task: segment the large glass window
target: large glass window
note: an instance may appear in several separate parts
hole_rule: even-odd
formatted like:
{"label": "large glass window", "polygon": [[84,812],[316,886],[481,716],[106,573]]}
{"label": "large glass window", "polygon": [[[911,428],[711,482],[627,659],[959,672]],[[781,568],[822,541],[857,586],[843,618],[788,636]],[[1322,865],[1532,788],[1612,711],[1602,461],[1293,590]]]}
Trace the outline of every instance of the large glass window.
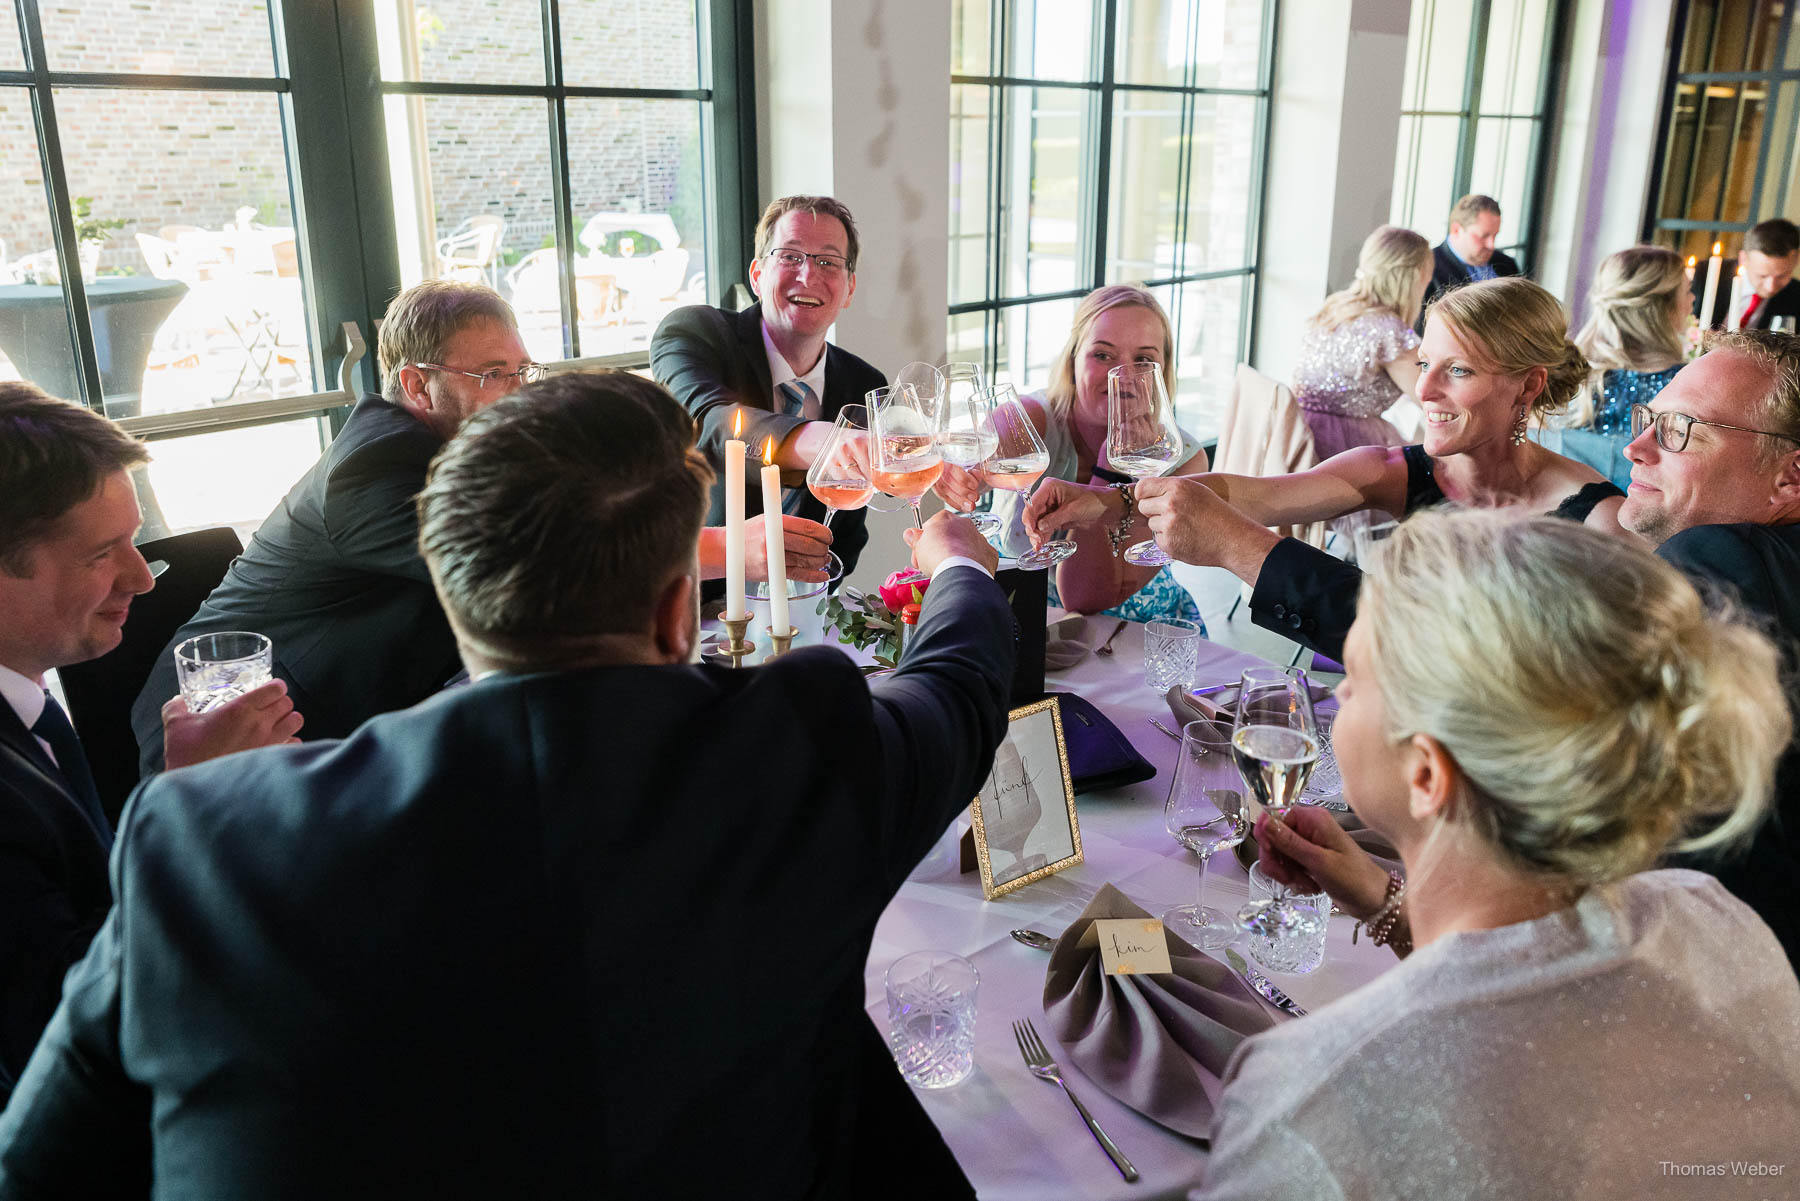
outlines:
{"label": "large glass window", "polygon": [[657,324],[675,306],[706,301],[715,219],[706,202],[709,170],[704,137],[712,96],[701,61],[702,25],[694,0],[613,0],[545,5],[539,0],[434,0],[429,8],[403,0],[377,3],[389,161],[403,283],[434,276],[486,280],[514,304],[530,353],[544,361],[644,351]]}
{"label": "large glass window", "polygon": [[1755,223],[1773,217],[1800,218],[1800,158],[1795,155],[1796,128],[1800,123],[1800,37],[1795,29],[1795,6],[1782,0],[1745,0],[1741,3],[1696,0],[1682,5],[1677,18],[1677,46],[1663,119],[1663,152],[1648,236],[1685,254],[1705,260],[1716,240],[1728,256],[1736,256],[1744,233]]}
{"label": "large glass window", "polygon": [[1498,246],[1530,270],[1537,219],[1536,190],[1549,106],[1551,47],[1560,18],[1561,0],[1414,0],[1411,11],[1391,220],[1436,240],[1446,232],[1447,214],[1457,198],[1468,193],[1488,194],[1500,204],[1503,220]]}
{"label": "large glass window", "polygon": [[1214,436],[1237,363],[1248,356],[1271,65],[1273,4],[1250,0],[954,0],[952,12],[949,333],[950,357],[982,361],[994,377],[1029,391],[1044,385],[1082,294],[1106,282],[1143,282],[1164,302],[1177,334],[1178,405],[1184,426],[1202,438]]}
{"label": "large glass window", "polygon": [[333,5],[253,0],[179,0],[94,6],[47,0],[0,0],[0,379],[22,378],[104,412],[151,441],[145,536],[211,523],[253,528],[326,444],[353,391],[375,386],[376,323],[396,289],[429,276],[488,281],[515,303],[533,356],[549,361],[605,354],[647,364],[647,336],[667,309],[716,292],[721,256],[743,262],[750,154],[736,126],[745,105],[746,19],[729,0],[360,0]]}

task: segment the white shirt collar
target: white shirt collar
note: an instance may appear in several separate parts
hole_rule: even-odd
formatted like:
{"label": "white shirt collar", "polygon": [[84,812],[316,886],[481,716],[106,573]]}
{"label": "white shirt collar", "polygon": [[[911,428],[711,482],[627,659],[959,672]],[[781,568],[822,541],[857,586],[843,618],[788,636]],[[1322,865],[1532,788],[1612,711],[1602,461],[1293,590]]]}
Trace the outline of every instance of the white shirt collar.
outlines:
{"label": "white shirt collar", "polygon": [[45,706],[45,691],[41,682],[35,681],[10,668],[0,665],[0,694],[15,712],[26,729],[30,730],[38,721]]}
{"label": "white shirt collar", "polygon": [[810,388],[813,394],[800,415],[807,420],[818,420],[821,416],[828,348],[822,350],[816,363],[805,375],[798,375],[773,342],[765,322],[760,326],[769,368],[772,396],[782,383],[796,379]]}

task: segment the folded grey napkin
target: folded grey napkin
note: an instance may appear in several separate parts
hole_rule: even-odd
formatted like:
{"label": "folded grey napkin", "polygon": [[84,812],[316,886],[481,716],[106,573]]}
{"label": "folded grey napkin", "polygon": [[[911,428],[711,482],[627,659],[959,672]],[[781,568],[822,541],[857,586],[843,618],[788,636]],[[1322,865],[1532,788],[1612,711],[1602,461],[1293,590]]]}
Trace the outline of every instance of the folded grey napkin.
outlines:
{"label": "folded grey napkin", "polygon": [[1080,918],[1063,933],[1052,952],[1043,995],[1045,1015],[1069,1062],[1118,1100],[1176,1132],[1196,1139],[1208,1136],[1223,1073],[1235,1048],[1250,1036],[1271,1026],[1274,1020],[1233,972],[1172,934],[1168,935],[1172,973],[1151,975],[1105,975],[1097,942],[1082,940],[1096,919],[1151,917],[1110,884],[1103,885]]}
{"label": "folded grey napkin", "polygon": [[1080,614],[1070,614],[1049,625],[1046,632],[1045,667],[1047,671],[1057,671],[1073,667],[1093,652],[1111,630],[1117,626],[1117,619],[1092,620]]}

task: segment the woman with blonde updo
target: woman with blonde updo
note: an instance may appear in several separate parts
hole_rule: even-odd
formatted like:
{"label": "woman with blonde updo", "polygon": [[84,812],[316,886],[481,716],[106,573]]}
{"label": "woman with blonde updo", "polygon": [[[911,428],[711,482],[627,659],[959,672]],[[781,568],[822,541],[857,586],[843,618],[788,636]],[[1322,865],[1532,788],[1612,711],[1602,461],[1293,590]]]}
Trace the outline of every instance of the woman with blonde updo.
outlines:
{"label": "woman with blonde updo", "polygon": [[1356,276],[1350,286],[1329,296],[1304,333],[1294,377],[1295,397],[1313,437],[1318,456],[1323,459],[1363,445],[1395,446],[1405,441],[1382,415],[1404,395],[1411,395],[1419,378],[1416,350],[1420,340],[1413,330],[1435,262],[1427,239],[1409,229],[1389,225],[1376,229],[1362,245]]}
{"label": "woman with blonde updo", "polygon": [[[1422,446],[1353,448],[1303,472],[1265,478],[1213,473],[1190,476],[1186,483],[1201,483],[1258,526],[1302,525],[1375,509],[1404,516],[1424,507],[1447,502],[1474,507],[1520,507],[1583,523],[1616,536],[1635,540],[1616,521],[1625,494],[1593,469],[1553,453],[1525,437],[1530,416],[1566,406],[1588,376],[1588,363],[1566,336],[1566,318],[1554,296],[1525,278],[1511,277],[1477,282],[1444,293],[1430,305],[1418,356],[1417,398],[1425,413]],[[1036,541],[1065,526],[1116,521],[1123,501],[1115,491],[1046,480],[1026,510],[1025,525]],[[1148,490],[1174,523],[1184,521],[1183,503],[1167,485]],[[1334,634],[1308,640],[1329,655],[1349,624],[1347,616]]]}
{"label": "woman with blonde updo", "polygon": [[1800,988],[1769,927],[1707,874],[1651,869],[1668,848],[1742,845],[1765,817],[1776,757],[1792,732],[1773,644],[1746,626],[1710,615],[1686,577],[1643,550],[1572,524],[1513,512],[1429,513],[1403,525],[1368,565],[1332,737],[1349,805],[1399,852],[1405,874],[1384,871],[1323,810],[1303,808],[1256,826],[1264,871],[1294,888],[1325,892],[1405,959],[1378,979],[1329,1007],[1251,1038],[1228,1068],[1202,1198],[1685,1196],[1692,1183],[1665,1181],[1658,1163],[1789,1162],[1800,1121]]}
{"label": "woman with blonde updo", "polygon": [[1630,410],[1633,404],[1649,404],[1685,363],[1686,331],[1694,298],[1681,256],[1663,247],[1639,245],[1611,254],[1600,264],[1590,296],[1592,315],[1574,339],[1591,364],[1590,378],[1571,404],[1560,452],[1601,472],[1621,488],[1629,486],[1630,465],[1621,452],[1631,439]]}

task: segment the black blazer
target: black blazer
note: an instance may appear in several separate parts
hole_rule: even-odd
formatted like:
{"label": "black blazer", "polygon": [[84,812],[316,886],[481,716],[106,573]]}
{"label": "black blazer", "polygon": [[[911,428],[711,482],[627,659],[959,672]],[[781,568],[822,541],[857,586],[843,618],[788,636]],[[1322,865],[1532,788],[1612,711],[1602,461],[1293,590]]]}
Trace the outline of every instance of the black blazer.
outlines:
{"label": "black blazer", "polygon": [[0,1104],[4,1103],[58,1003],[65,971],[83,956],[112,903],[103,838],[69,792],[65,780],[8,703],[0,699]]}
{"label": "black blazer", "polygon": [[[1773,318],[1779,316],[1800,317],[1800,279],[1795,279],[1775,295],[1759,303],[1745,328],[1768,329]],[[1733,315],[1730,311],[1730,297],[1731,281],[1736,271],[1737,259],[1723,260],[1718,289],[1716,293],[1711,318],[1703,324],[1708,328],[1723,328]],[[1703,300],[1706,265],[1697,266],[1693,289],[1693,311],[1698,317]],[[1748,301],[1745,297],[1740,299],[1740,307]]]}
{"label": "black blazer", "polygon": [[[1442,292],[1470,281],[1469,268],[1450,250],[1447,240],[1433,248],[1434,266],[1432,279],[1426,293],[1424,303],[1427,307]],[[1497,277],[1519,276],[1521,272],[1516,261],[1503,252],[1495,250],[1489,262]],[[1421,315],[1420,330],[1423,325],[1423,315]]]}
{"label": "black blazer", "polygon": [[980,788],[1005,727],[1014,652],[1009,608],[1000,587],[974,568],[950,567],[928,592],[916,639],[896,674],[872,685],[834,648],[804,648],[761,668],[625,667],[486,679],[368,723],[347,740],[253,751],[147,780],[128,804],[113,861],[120,903],[83,962],[0,1127],[0,1196],[20,1182],[54,1179],[69,1197],[141,1196],[153,1154],[159,1189],[171,1196],[839,1197],[970,1194],[865,1013],[864,972],[875,924],[903,880]]}
{"label": "black blazer", "polygon": [[[725,521],[723,445],[732,435],[733,416],[740,407],[746,413],[742,438],[757,457],[767,436],[779,445],[801,420],[780,412],[774,404],[759,303],[737,313],[701,304],[671,311],[658,328],[650,344],[653,376],[693,415],[699,427],[698,445],[718,475],[713,486],[707,525],[722,526]],[[833,421],[844,405],[863,403],[867,392],[888,382],[879,370],[839,346],[827,345],[824,395],[820,397],[822,421]],[[832,523],[833,547],[849,575],[867,539],[863,509],[839,513]],[[827,511],[805,488],[804,473],[784,473],[784,512],[822,522]],[[762,497],[754,465],[746,469],[745,516],[762,513]]]}
{"label": "black blazer", "polygon": [[[1704,589],[1722,593],[1762,620],[1783,649],[1791,709],[1800,717],[1800,602],[1800,525],[1770,526],[1736,524],[1695,527],[1672,536],[1658,550],[1658,554],[1691,576]],[[1715,874],[1728,889],[1758,912],[1778,936],[1796,970],[1800,970],[1800,817],[1800,739],[1790,744],[1778,765],[1774,811],[1743,855],[1688,856],[1683,863]]]}
{"label": "black blazer", "polygon": [[239,629],[261,632],[272,639],[276,675],[288,682],[307,739],[343,737],[372,715],[405,707],[430,695],[461,669],[455,645],[419,550],[415,499],[442,439],[408,411],[371,394],[360,401],[327,451],[272,512],[200,610],[171,640],[132,709],[143,772],[162,767],[161,705],[178,692],[172,655],[175,644],[200,632]]}

